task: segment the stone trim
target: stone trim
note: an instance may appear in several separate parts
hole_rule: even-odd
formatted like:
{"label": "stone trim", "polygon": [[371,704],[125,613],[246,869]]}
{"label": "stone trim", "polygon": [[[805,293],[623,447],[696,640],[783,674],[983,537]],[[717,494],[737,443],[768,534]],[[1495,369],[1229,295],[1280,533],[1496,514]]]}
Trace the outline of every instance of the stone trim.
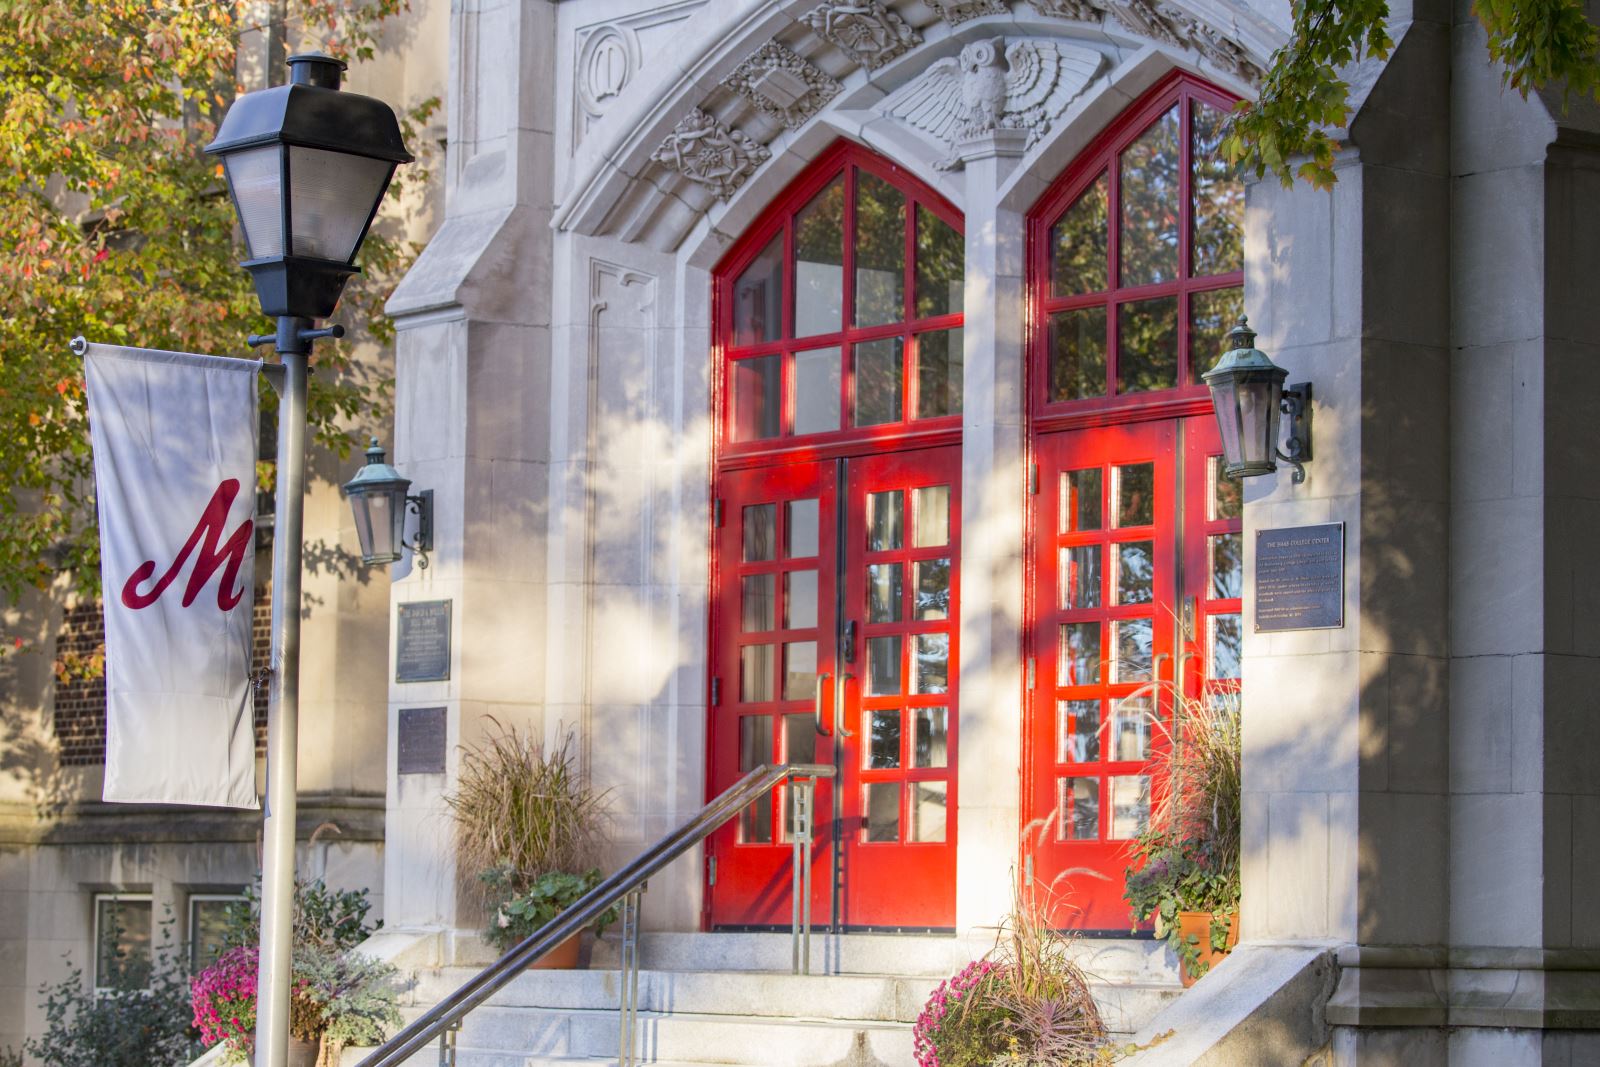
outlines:
{"label": "stone trim", "polygon": [[1600,951],[1583,949],[1550,949],[1483,946],[1466,948],[1366,946],[1350,945],[1338,950],[1339,982],[1326,1010],[1330,1024],[1361,1027],[1465,1027],[1542,1029],[1600,1029]]}

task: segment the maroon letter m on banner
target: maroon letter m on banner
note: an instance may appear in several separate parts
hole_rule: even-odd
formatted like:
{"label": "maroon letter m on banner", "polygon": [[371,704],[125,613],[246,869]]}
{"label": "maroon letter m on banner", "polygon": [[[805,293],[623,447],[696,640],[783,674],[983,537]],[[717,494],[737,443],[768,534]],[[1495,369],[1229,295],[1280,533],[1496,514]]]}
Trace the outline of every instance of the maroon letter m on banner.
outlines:
{"label": "maroon letter m on banner", "polygon": [[182,607],[190,606],[214,573],[223,567],[223,573],[217,594],[218,608],[224,611],[230,610],[239,602],[243,591],[234,587],[253,534],[253,519],[242,523],[218,550],[218,545],[228,513],[240,487],[238,479],[226,479],[219,484],[195,528],[171,565],[147,592],[141,594],[136,588],[155,572],[155,561],[147,561],[139,566],[125,584],[121,593],[121,603],[132,609],[141,609],[153,604],[176,578],[191,554],[198,547],[198,553],[182,599]]}

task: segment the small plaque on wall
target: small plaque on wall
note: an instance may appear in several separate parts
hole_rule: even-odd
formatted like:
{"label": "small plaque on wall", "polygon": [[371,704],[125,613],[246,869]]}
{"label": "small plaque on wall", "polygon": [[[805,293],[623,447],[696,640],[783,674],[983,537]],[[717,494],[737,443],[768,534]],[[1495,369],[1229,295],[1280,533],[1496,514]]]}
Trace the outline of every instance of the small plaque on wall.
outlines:
{"label": "small plaque on wall", "polygon": [[1313,526],[1258,530],[1256,537],[1255,583],[1255,631],[1264,632],[1343,627],[1344,619],[1343,522]]}
{"label": "small plaque on wall", "polygon": [[446,708],[442,707],[400,708],[397,729],[397,773],[402,775],[411,774],[443,774],[446,768]]}
{"label": "small plaque on wall", "polygon": [[396,682],[444,681],[450,678],[451,600],[404,603],[398,606],[396,651]]}

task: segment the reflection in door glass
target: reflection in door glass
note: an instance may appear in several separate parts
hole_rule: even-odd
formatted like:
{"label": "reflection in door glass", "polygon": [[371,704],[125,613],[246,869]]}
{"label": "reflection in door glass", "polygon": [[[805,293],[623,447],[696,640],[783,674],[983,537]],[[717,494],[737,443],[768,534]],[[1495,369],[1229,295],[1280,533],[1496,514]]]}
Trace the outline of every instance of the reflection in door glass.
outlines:
{"label": "reflection in door glass", "polygon": [[935,485],[914,489],[914,516],[913,547],[939,547],[949,543],[949,485]]}
{"label": "reflection in door glass", "polygon": [[1050,363],[1048,383],[1050,403],[1105,396],[1106,391],[1106,310],[1103,305],[1053,313],[1049,319]]}
{"label": "reflection in door glass", "polygon": [[947,783],[940,781],[927,782],[916,782],[911,784],[911,840],[920,843],[942,843],[946,838],[947,799]]}
{"label": "reflection in door glass", "polygon": [[1142,682],[1151,680],[1153,657],[1153,619],[1143,619],[1113,620],[1114,659],[1112,677],[1113,683]]}
{"label": "reflection in door glass", "polygon": [[915,607],[915,618],[919,620],[942,620],[948,618],[950,586],[950,561],[946,559],[920,561],[914,564],[916,580]]}
{"label": "reflection in door glass", "polygon": [[[766,715],[750,715],[739,718],[740,754],[740,772],[745,773],[772,760],[772,719]],[[771,812],[770,800],[765,797],[745,807],[740,816],[738,838],[741,843],[767,843],[772,841]]]}
{"label": "reflection in door glass", "polygon": [[742,632],[766,632],[774,628],[775,616],[774,600],[775,574],[747,575],[742,578]]}
{"label": "reflection in door glass", "polygon": [[1096,622],[1064,624],[1060,628],[1060,647],[1058,671],[1058,684],[1063,686],[1096,684],[1100,681],[1101,647],[1100,623]]}
{"label": "reflection in door glass", "polygon": [[1125,542],[1117,545],[1116,603],[1122,605],[1148,603],[1153,600],[1153,541]]}
{"label": "reflection in door glass", "polygon": [[814,700],[816,696],[817,645],[815,641],[788,643],[784,644],[784,700]]}
{"label": "reflection in door glass", "polygon": [[867,501],[868,552],[877,552],[901,549],[903,541],[903,496],[901,491],[894,490],[869,494]]}
{"label": "reflection in door glass", "polygon": [[733,361],[733,437],[737,442],[776,437],[780,431],[781,397],[781,356],[771,355]]}
{"label": "reflection in door glass", "polygon": [[1121,527],[1149,525],[1154,521],[1153,493],[1154,467],[1152,463],[1145,463],[1114,467],[1114,495],[1116,502],[1116,526]]}
{"label": "reflection in door glass", "polygon": [[920,205],[916,212],[916,315],[920,318],[961,312],[963,308],[965,245],[963,236]]}
{"label": "reflection in door glass", "polygon": [[1094,762],[1100,760],[1100,702],[1096,700],[1078,700],[1074,701],[1058,701],[1058,722],[1057,727],[1058,747],[1057,762]]}
{"label": "reflection in door glass", "polygon": [[1065,777],[1059,779],[1060,797],[1060,820],[1059,835],[1062,840],[1096,840],[1099,836],[1099,780],[1091,777]]}
{"label": "reflection in door glass", "polygon": [[948,691],[949,636],[945,634],[921,634],[915,636],[915,654],[913,664],[913,679],[912,692],[918,694],[941,694]]}
{"label": "reflection in door glass", "polygon": [[899,804],[900,782],[869,782],[863,786],[863,806],[865,815],[864,840],[868,842],[898,842],[900,837],[900,819]]}
{"label": "reflection in door glass", "polygon": [[1063,472],[1060,478],[1060,507],[1059,532],[1070,532],[1100,530],[1102,523],[1102,470],[1097,468]]}
{"label": "reflection in door glass", "polygon": [[780,232],[733,283],[733,304],[734,345],[740,346],[774,340],[782,334],[783,236]]}
{"label": "reflection in door glass", "polygon": [[1124,303],[1119,306],[1118,321],[1117,390],[1119,394],[1174,388],[1178,383],[1178,297],[1172,296]]}
{"label": "reflection in door glass", "polygon": [[805,629],[817,626],[817,607],[818,595],[817,572],[812,569],[787,572],[784,576],[784,628],[789,629]]}
{"label": "reflection in door glass", "polygon": [[1109,759],[1117,761],[1142,760],[1148,758],[1153,709],[1152,700],[1147,696],[1133,695],[1117,701],[1110,739],[1111,749]]}
{"label": "reflection in door glass", "polygon": [[916,377],[917,389],[916,418],[926,418],[959,414],[962,410],[964,353],[963,328],[957,327],[953,329],[923,333],[916,338]]}
{"label": "reflection in door glass", "polygon": [[867,570],[867,591],[868,603],[867,622],[873,623],[900,622],[902,615],[903,589],[903,564],[897,562],[869,564]]}
{"label": "reflection in door glass", "polygon": [[866,769],[891,769],[900,767],[901,715],[899,709],[866,711],[862,728],[866,731],[867,743],[864,753]]}
{"label": "reflection in door glass", "polygon": [[1209,461],[1210,481],[1210,499],[1209,518],[1213,520],[1239,518],[1242,514],[1242,486],[1239,480],[1227,477],[1224,473],[1224,456],[1212,456]]}
{"label": "reflection in door glass", "polygon": [[743,507],[743,562],[769,561],[775,558],[776,535],[775,520],[775,505],[770,503]]}
{"label": "reflection in door glass", "polygon": [[1101,601],[1101,544],[1063,547],[1059,553],[1061,596],[1061,608],[1099,608]]}
{"label": "reflection in door glass", "polygon": [[1173,280],[1177,275],[1179,263],[1180,178],[1180,141],[1179,110],[1176,104],[1122,153],[1120,179],[1120,282],[1126,287]]}
{"label": "reflection in door glass", "polygon": [[740,681],[740,701],[748,703],[768,701],[773,700],[774,646],[766,644],[744,646],[741,650]]}
{"label": "reflection in door glass", "polygon": [[841,364],[841,349],[836,347],[794,353],[794,435],[833,431],[840,428]]}
{"label": "reflection in door glass", "polygon": [[1150,802],[1150,778],[1145,775],[1127,775],[1110,777],[1112,813],[1110,837],[1116,839],[1128,839],[1134,837],[1144,829],[1148,821]]}
{"label": "reflection in door glass", "polygon": [[1242,594],[1242,536],[1236,533],[1211,536],[1210,541],[1211,581],[1211,598],[1239,598]]}
{"label": "reflection in door glass", "polygon": [[920,769],[946,767],[948,758],[948,709],[941,707],[916,709],[914,721],[913,766]]}
{"label": "reflection in door glass", "polygon": [[806,558],[818,556],[819,543],[819,501],[815,499],[806,499],[786,502],[786,555],[791,558]]}
{"label": "reflection in door glass", "polygon": [[901,691],[901,636],[886,636],[869,638],[867,643],[868,663],[868,677],[867,696],[899,695]]}
{"label": "reflection in door glass", "polygon": [[863,171],[858,171],[856,197],[855,324],[860,327],[900,322],[904,316],[906,203],[904,194],[885,181]]}
{"label": "reflection in door glass", "polygon": [[1242,643],[1241,616],[1237,614],[1213,615],[1208,619],[1209,633],[1208,677],[1215,679],[1235,679],[1240,677]]}
{"label": "reflection in door glass", "polygon": [[854,402],[853,425],[860,427],[900,421],[902,417],[903,379],[903,340],[898,337],[856,343],[854,350]]}
{"label": "reflection in door glass", "polygon": [[796,270],[794,336],[802,337],[839,331],[842,324],[843,289],[843,176],[823,188],[796,216],[794,231]]}

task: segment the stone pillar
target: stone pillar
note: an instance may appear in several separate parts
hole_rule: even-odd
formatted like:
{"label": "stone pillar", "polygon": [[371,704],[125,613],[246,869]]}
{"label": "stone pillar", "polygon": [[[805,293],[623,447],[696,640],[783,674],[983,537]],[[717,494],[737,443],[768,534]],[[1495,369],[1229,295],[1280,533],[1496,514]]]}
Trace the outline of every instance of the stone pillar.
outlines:
{"label": "stone pillar", "polygon": [[[413,482],[413,490],[434,490],[434,547],[426,571],[404,561],[395,567],[392,603],[447,600],[451,605],[451,661],[448,681],[394,683],[391,661],[385,915],[390,927],[475,926],[480,918],[457,904],[456,883],[478,873],[453,869],[450,822],[441,797],[455,785],[459,744],[472,744],[494,720],[542,735],[549,421],[551,216],[556,42],[554,6],[534,0],[485,0],[452,10],[445,223],[388,304],[398,326],[395,463]],[[396,775],[397,721],[401,707],[446,707],[446,773]]]}
{"label": "stone pillar", "polygon": [[960,596],[957,926],[962,932],[994,924],[1009,910],[1019,870],[1019,796],[1023,683],[1021,656],[1025,477],[1023,463],[1025,435],[1023,309],[1025,266],[1025,228],[1022,214],[999,207],[998,191],[1022,154],[1024,139],[1018,131],[998,130],[978,142],[963,143],[966,176],[964,334]]}

